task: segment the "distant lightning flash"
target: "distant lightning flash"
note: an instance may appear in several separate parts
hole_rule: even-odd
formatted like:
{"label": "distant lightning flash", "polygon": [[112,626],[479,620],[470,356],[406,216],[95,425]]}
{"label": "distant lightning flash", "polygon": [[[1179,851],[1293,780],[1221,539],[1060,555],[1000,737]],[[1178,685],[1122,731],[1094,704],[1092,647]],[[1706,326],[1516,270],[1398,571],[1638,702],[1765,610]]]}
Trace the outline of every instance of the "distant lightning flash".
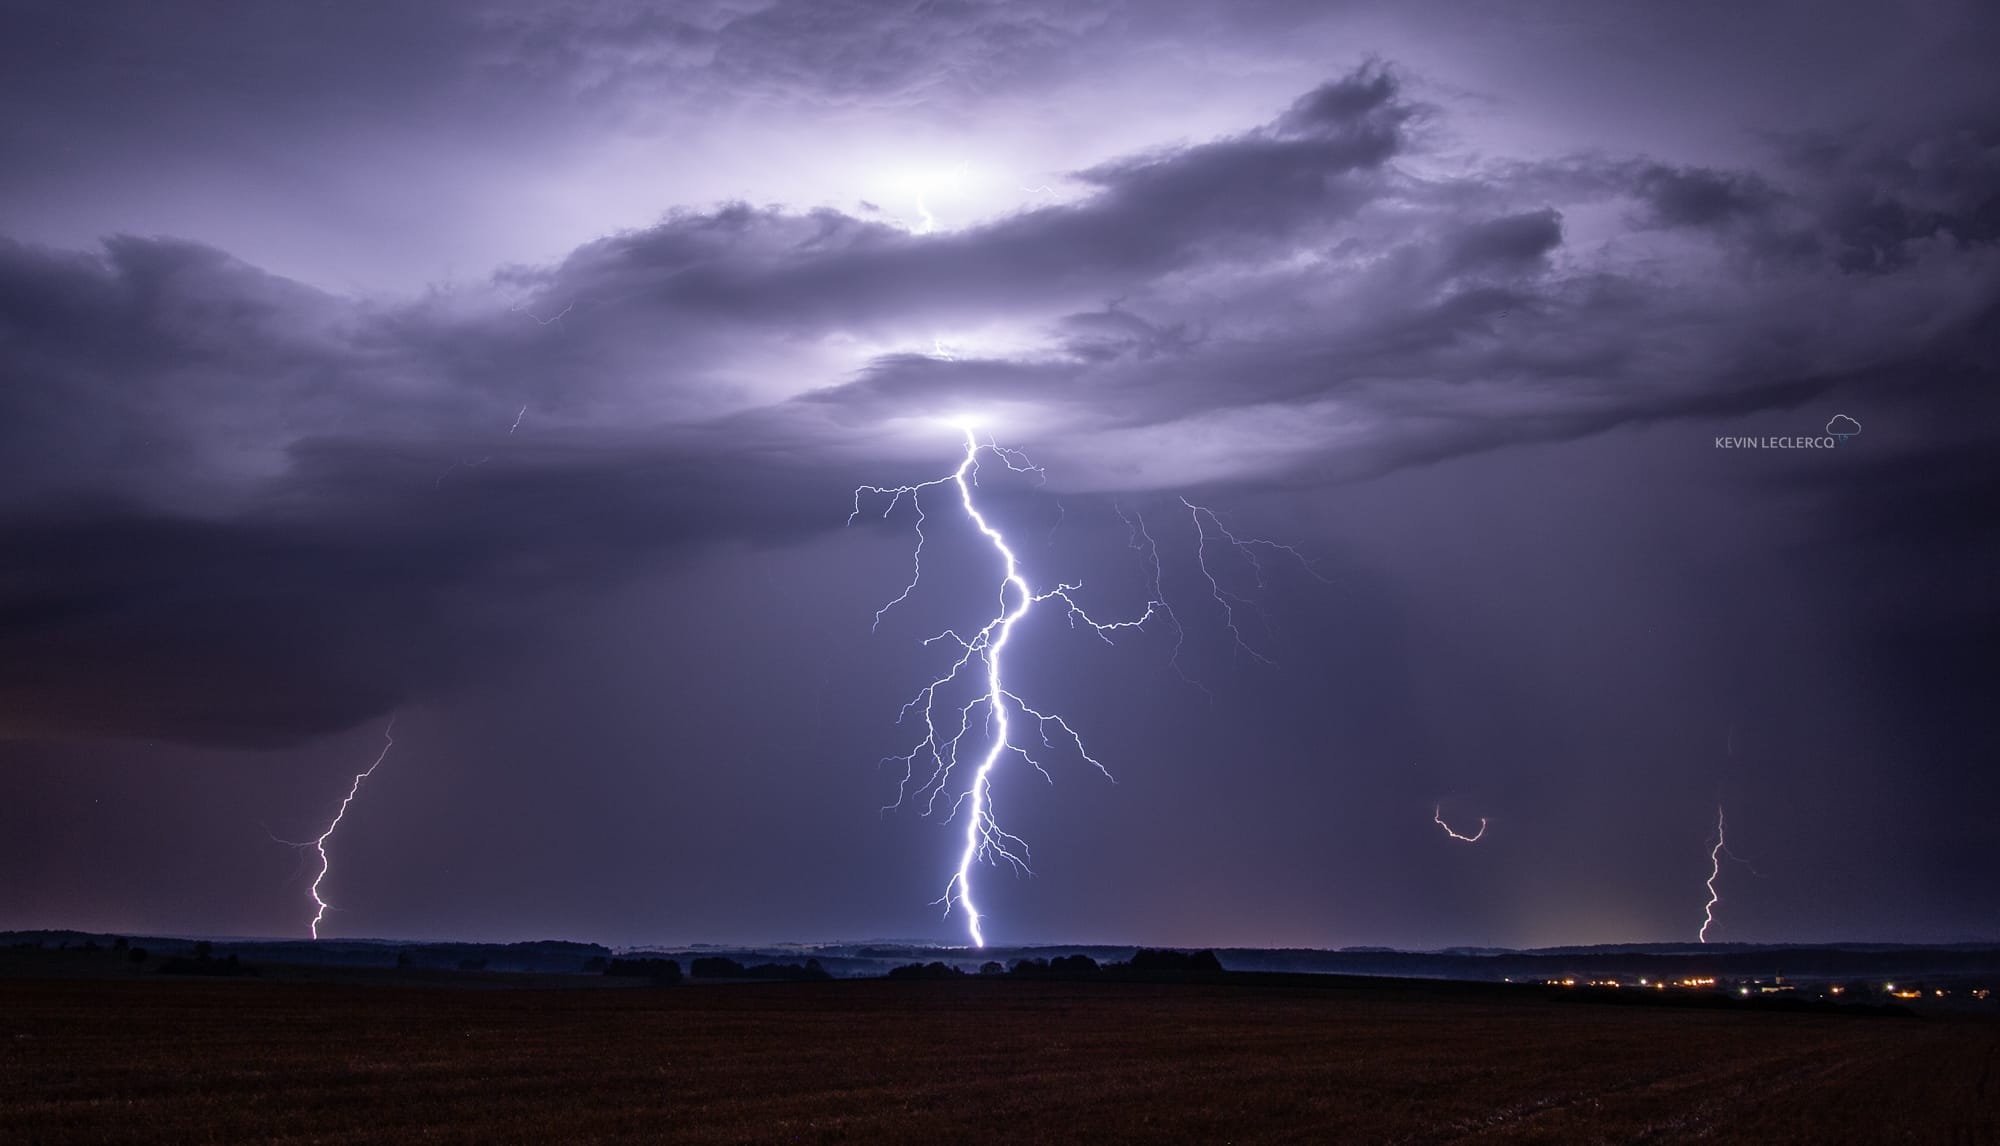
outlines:
{"label": "distant lightning flash", "polygon": [[440,472],[434,480],[434,488],[441,488],[444,479],[460,469],[475,469],[491,461],[493,455],[488,455],[472,460],[455,459],[446,469]]}
{"label": "distant lightning flash", "polygon": [[1441,806],[1436,806],[1434,810],[1434,821],[1453,839],[1473,844],[1482,838],[1487,826],[1487,819],[1481,816],[1479,829],[1472,835],[1468,836],[1457,832],[1441,818]]}
{"label": "distant lightning flash", "polygon": [[320,872],[311,884],[310,893],[317,909],[309,927],[313,940],[319,938],[317,930],[330,906],[320,895],[320,888],[330,869],[330,858],[325,846],[340,824],[349,806],[355,798],[363,782],[383,763],[394,744],[393,733],[394,718],[393,714],[384,730],[385,743],[377,757],[368,768],[354,776],[349,792],[341,802],[334,817],[325,830],[312,844],[320,858]]}
{"label": "distant lightning flash", "polygon": [[1705,906],[1705,919],[1698,933],[1698,939],[1704,945],[1707,941],[1706,934],[1709,928],[1714,922],[1714,909],[1721,900],[1715,886],[1720,872],[1720,859],[1727,849],[1724,833],[1725,824],[1722,806],[1718,805],[1718,812],[1715,844],[1711,852],[1712,869],[1706,883],[1710,898]]}
{"label": "distant lightning flash", "polygon": [[1722,807],[1718,804],[1715,843],[1711,851],[1711,873],[1705,884],[1710,896],[1705,908],[1705,920],[1698,933],[1701,942],[1707,943],[1706,932],[1715,923],[1714,909],[1720,901],[1715,882],[1719,879],[1721,858],[1726,857],[1747,868],[1751,875],[1761,878],[1765,877],[1754,864],[1733,852],[1727,845],[1724,834],[1725,824]]}
{"label": "distant lightning flash", "polygon": [[526,304],[517,304],[511,308],[511,312],[524,314],[541,326],[547,326],[553,324],[561,326],[561,320],[570,314],[574,308],[574,300],[560,311],[546,318],[542,317],[527,309]]}
{"label": "distant lightning flash", "polygon": [[[885,518],[907,497],[917,515],[912,577],[902,592],[876,612],[875,621],[910,597],[921,580],[927,516],[920,499],[925,490],[951,484],[967,519],[990,544],[1002,567],[996,613],[968,637],[949,629],[922,642],[926,646],[950,638],[962,651],[943,673],[922,687],[902,709],[898,721],[921,707],[926,734],[909,753],[889,758],[906,764],[895,807],[913,794],[925,798],[925,815],[935,810],[960,762],[961,749],[973,732],[973,713],[981,713],[985,739],[969,784],[950,798],[948,818],[965,814],[964,843],[959,862],[940,899],[948,916],[954,904],[963,909],[973,945],[984,947],[981,917],[972,894],[972,869],[978,860],[996,866],[1003,859],[1020,872],[1030,872],[1028,847],[1020,838],[1000,828],[994,809],[991,775],[1005,754],[1016,753],[1047,780],[1053,779],[1029,749],[1013,741],[1013,715],[1032,721],[1044,748],[1055,748],[1049,729],[1057,728],[1078,757],[1112,780],[1111,772],[1088,751],[1077,732],[1059,715],[1034,709],[1004,683],[1003,656],[1016,625],[1040,602],[1060,600],[1073,629],[1081,622],[1108,643],[1114,631],[1140,627],[1166,607],[1157,594],[1137,619],[1113,622],[1095,621],[1071,596],[1082,584],[1065,582],[1037,594],[1020,569],[1017,557],[1004,535],[981,512],[974,497],[982,451],[989,453],[1012,471],[1040,473],[1021,454],[978,439],[967,427],[964,458],[950,475],[915,485],[892,487],[866,485],[855,489],[850,525],[861,513],[863,497],[888,497]],[[983,671],[980,693],[941,718],[939,693],[960,681],[960,673],[976,660]],[[929,778],[912,789],[918,757],[927,755],[933,766]]]}

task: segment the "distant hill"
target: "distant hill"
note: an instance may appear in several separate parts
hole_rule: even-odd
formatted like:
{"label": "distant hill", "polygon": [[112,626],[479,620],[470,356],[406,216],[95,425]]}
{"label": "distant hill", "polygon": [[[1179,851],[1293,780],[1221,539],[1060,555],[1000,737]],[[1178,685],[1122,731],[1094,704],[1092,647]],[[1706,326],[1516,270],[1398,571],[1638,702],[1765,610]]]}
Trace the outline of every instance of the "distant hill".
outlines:
{"label": "distant hill", "polygon": [[[1533,949],[1461,948],[1425,952],[1376,947],[1317,949],[1214,948],[1226,970],[1491,982],[1718,979],[1811,982],[1917,980],[2000,985],[2000,944],[1963,943],[1935,945],[1851,942],[1827,944],[1620,944]],[[1139,945],[1037,945],[978,949],[901,941],[741,946],[713,944],[628,948],[559,940],[500,943],[350,939],[321,940],[117,935],[65,930],[0,932],[0,951],[109,949],[121,939],[160,958],[190,957],[197,942],[208,942],[219,960],[234,954],[245,965],[500,972],[548,975],[600,975],[612,958],[704,959],[738,963],[803,965],[808,958],[834,978],[882,976],[897,966],[938,963],[973,974],[986,964],[1082,955],[1104,964],[1130,961]]]}

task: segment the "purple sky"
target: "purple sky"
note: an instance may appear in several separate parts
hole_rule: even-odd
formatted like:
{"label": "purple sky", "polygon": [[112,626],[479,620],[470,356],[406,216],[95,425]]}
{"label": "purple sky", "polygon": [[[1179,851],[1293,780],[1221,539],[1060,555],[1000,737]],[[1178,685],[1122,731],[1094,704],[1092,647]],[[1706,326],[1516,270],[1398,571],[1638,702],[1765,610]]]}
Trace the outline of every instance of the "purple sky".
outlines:
{"label": "purple sky", "polygon": [[[997,773],[1008,828],[1033,843],[1036,877],[980,869],[989,940],[1274,945],[1513,945],[1691,939],[1701,920],[1716,805],[1728,808],[1732,850],[1711,939],[1994,938],[1996,545],[2000,296],[2000,14],[1980,3],[839,4],[15,4],[0,14],[0,873],[0,926],[299,934],[312,913],[289,841],[315,836],[396,713],[396,746],[334,837],[327,935],[674,942],[963,937],[936,906],[962,831],[892,802],[911,734],[895,714],[939,662],[922,638],[984,619],[996,572],[947,496],[929,502],[931,575],[906,607],[869,623],[909,576],[910,516],[845,525],[855,485],[925,482],[957,464],[961,417],[1043,465],[1046,479],[981,486],[1037,585],[1081,580],[1092,612],[1134,613],[1153,589],[1126,520],[1144,518],[1177,619],[1103,644],[1038,611],[1009,648],[1010,683],[1071,720],[1118,783],[1061,751]],[[1212,595],[1185,496],[1240,533],[1296,545],[1312,568],[1210,548]],[[1864,430],[1835,449],[1720,449],[1717,439],[1818,437],[1841,414]],[[1432,822],[1436,808],[1489,834],[1466,846]],[[1231,646],[1223,600],[1247,639],[1271,664]]]}

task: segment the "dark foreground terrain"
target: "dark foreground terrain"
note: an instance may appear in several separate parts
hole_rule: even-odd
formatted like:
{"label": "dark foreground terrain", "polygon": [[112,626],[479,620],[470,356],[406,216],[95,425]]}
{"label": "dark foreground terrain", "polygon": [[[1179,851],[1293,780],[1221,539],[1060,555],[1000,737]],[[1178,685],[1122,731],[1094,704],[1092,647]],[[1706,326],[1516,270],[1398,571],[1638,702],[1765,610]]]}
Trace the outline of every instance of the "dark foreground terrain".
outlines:
{"label": "dark foreground terrain", "polygon": [[1746,1013],[1369,990],[1175,984],[998,982],[974,979],[940,982],[843,981],[620,990],[475,990],[242,981],[0,980],[0,1142],[143,1141],[653,1141],[732,1142],[1199,1141],[1388,1142],[1740,1141],[1766,1143],[1995,1142],[2000,1101],[2000,1022],[1970,1017]]}

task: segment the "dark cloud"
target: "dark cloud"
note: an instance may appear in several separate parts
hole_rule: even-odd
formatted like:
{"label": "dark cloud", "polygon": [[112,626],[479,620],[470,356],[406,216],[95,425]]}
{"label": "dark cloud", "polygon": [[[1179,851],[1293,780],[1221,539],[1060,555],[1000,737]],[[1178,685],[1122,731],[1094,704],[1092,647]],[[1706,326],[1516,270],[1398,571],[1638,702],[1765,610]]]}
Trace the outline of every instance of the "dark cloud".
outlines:
{"label": "dark cloud", "polygon": [[1648,165],[1637,175],[1636,195],[1647,208],[1653,221],[1663,226],[1719,226],[1743,219],[1760,217],[1772,209],[1776,197],[1773,191],[1755,176],[1697,168],[1677,168],[1660,165]]}
{"label": "dark cloud", "polygon": [[[1421,178],[1397,164],[1426,154],[1408,128],[1428,115],[1388,66],[1372,62],[1303,96],[1264,127],[1080,171],[1085,197],[949,233],[922,235],[840,214],[732,206],[593,242],[552,267],[503,269],[490,283],[385,306],[324,293],[183,240],[114,237],[95,253],[0,247],[0,354],[14,383],[0,397],[11,558],[0,609],[11,668],[0,689],[14,734],[94,731],[272,742],[316,734],[468,673],[536,615],[531,604],[730,536],[776,541],[832,526],[865,460],[932,454],[894,420],[995,406],[1023,411],[1061,484],[1101,492],[1350,478],[1520,442],[1571,438],[1660,419],[1793,406],[1836,388],[1924,384],[1908,372],[1961,365],[1996,283],[1981,187],[1955,174],[1973,135],[1912,143],[1899,163],[1818,145],[1793,156],[1804,181],[1782,190],[1757,175],[1620,160],[1573,162],[1561,184],[1531,166],[1496,175]],[[1560,186],[1636,204],[1642,227],[1697,228],[1723,254],[1765,251],[1786,227],[1826,249],[1746,283],[1692,260],[1668,275],[1568,248]],[[923,353],[920,333],[1000,318],[1025,342],[943,356]],[[200,648],[203,676],[171,671]]]}
{"label": "dark cloud", "polygon": [[[471,3],[422,5],[11,5],[0,18],[0,756],[24,795],[0,810],[0,865],[12,922],[270,929],[297,905],[269,841],[317,818],[394,709],[405,755],[347,836],[343,925],[391,934],[555,932],[628,941],[886,933],[925,928],[938,825],[878,809],[922,641],[985,589],[940,576],[870,633],[873,610],[908,576],[910,511],[846,522],[855,485],[936,477],[968,416],[1047,467],[1041,481],[989,472],[981,493],[1035,577],[1082,578],[1091,608],[1145,599],[1155,570],[1181,624],[1092,642],[1051,616],[1018,646],[1023,682],[1081,716],[1120,784],[1053,766],[1053,798],[1009,799],[1049,878],[990,888],[1009,933],[1201,942],[1539,942],[1674,934],[1706,869],[1701,839],[1720,797],[1767,879],[1730,885],[1728,936],[1954,935],[1992,919],[1989,725],[1995,356],[1987,333],[2000,319],[2000,158],[1991,4],[1706,5],[907,2]],[[1201,547],[1185,494],[1245,534],[1299,542],[1319,572]],[[1715,450],[1714,435],[1819,435],[1840,416],[1865,430],[1826,451]],[[1475,850],[1434,850],[1438,805],[1495,829]],[[1243,597],[1234,618],[1278,668],[1236,651],[1204,574]],[[940,528],[924,557],[936,573],[986,559]]]}
{"label": "dark cloud", "polygon": [[1301,97],[1278,118],[1274,126],[1280,134],[1306,136],[1349,131],[1354,123],[1375,119],[1384,127],[1409,119],[1414,110],[1400,98],[1399,84],[1389,69],[1378,62],[1372,62],[1352,75],[1324,84]]}

